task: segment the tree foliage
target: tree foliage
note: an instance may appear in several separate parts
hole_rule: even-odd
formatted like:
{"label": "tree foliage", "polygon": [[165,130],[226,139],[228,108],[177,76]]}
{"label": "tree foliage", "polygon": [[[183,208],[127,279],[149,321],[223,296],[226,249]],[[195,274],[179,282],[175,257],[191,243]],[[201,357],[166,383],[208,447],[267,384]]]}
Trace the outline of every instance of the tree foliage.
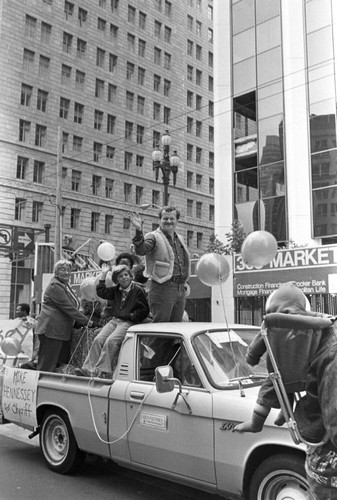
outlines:
{"label": "tree foliage", "polygon": [[207,248],[206,253],[216,253],[228,255],[235,253],[239,253],[241,250],[241,246],[243,242],[247,235],[242,224],[239,220],[234,220],[231,226],[230,231],[225,234],[226,238],[226,243],[224,243],[218,238],[216,234],[211,234],[209,244]]}

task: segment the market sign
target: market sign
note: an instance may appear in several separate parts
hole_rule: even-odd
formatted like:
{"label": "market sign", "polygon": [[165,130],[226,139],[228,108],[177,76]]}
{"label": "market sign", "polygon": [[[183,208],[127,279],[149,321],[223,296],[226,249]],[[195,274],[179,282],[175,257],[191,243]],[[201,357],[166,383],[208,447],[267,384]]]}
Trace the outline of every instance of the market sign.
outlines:
{"label": "market sign", "polygon": [[337,293],[337,245],[325,246],[306,248],[299,248],[278,250],[277,254],[273,260],[267,265],[260,269],[249,266],[243,262],[241,254],[234,255],[234,297],[247,296],[261,296],[268,295],[283,283],[288,281],[292,281],[306,294],[332,294]]}

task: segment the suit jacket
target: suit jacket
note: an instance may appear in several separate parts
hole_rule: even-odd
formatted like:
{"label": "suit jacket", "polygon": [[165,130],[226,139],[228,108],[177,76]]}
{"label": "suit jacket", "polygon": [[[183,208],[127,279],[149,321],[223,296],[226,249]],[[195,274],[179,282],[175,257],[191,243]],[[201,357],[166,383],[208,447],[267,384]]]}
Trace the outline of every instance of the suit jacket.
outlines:
{"label": "suit jacket", "polygon": [[78,302],[75,297],[69,286],[62,282],[54,276],[45,290],[41,312],[39,315],[36,328],[36,334],[41,335],[59,340],[66,341],[70,339],[74,323],[85,326],[88,322],[88,318],[78,310]]}

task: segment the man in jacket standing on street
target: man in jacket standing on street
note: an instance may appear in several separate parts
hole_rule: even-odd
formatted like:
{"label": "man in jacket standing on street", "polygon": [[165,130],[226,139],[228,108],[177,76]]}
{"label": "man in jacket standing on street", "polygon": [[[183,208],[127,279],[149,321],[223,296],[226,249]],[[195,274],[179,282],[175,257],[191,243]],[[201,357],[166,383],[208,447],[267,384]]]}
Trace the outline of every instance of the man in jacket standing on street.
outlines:
{"label": "man in jacket standing on street", "polygon": [[142,230],[143,222],[139,214],[130,214],[130,221],[136,229],[136,234],[132,241],[137,255],[145,256],[145,267],[144,276],[150,278],[149,295],[149,303],[154,322],[181,322],[184,313],[186,297],[189,291],[188,281],[190,274],[190,258],[188,250],[181,235],[176,232],[176,227],[181,213],[174,207],[166,206],[159,211],[160,224],[158,229],[144,235]]}

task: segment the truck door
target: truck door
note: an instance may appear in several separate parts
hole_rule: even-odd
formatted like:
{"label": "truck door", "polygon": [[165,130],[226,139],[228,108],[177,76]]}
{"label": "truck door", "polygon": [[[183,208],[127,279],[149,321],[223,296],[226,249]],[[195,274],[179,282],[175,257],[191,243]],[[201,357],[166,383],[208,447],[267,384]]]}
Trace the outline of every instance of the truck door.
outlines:
{"label": "truck door", "polygon": [[[137,375],[135,380],[128,385],[126,393],[128,427],[131,427],[128,436],[131,461],[140,464],[182,476],[192,478],[198,481],[215,484],[214,457],[214,448],[211,394],[204,389],[188,355],[182,337],[166,336],[155,336],[137,336]],[[181,380],[187,403],[179,396],[175,408],[171,408],[178,393],[178,384],[172,393],[159,394],[155,389],[154,372],[156,366],[172,365],[174,372],[174,376]]]}

